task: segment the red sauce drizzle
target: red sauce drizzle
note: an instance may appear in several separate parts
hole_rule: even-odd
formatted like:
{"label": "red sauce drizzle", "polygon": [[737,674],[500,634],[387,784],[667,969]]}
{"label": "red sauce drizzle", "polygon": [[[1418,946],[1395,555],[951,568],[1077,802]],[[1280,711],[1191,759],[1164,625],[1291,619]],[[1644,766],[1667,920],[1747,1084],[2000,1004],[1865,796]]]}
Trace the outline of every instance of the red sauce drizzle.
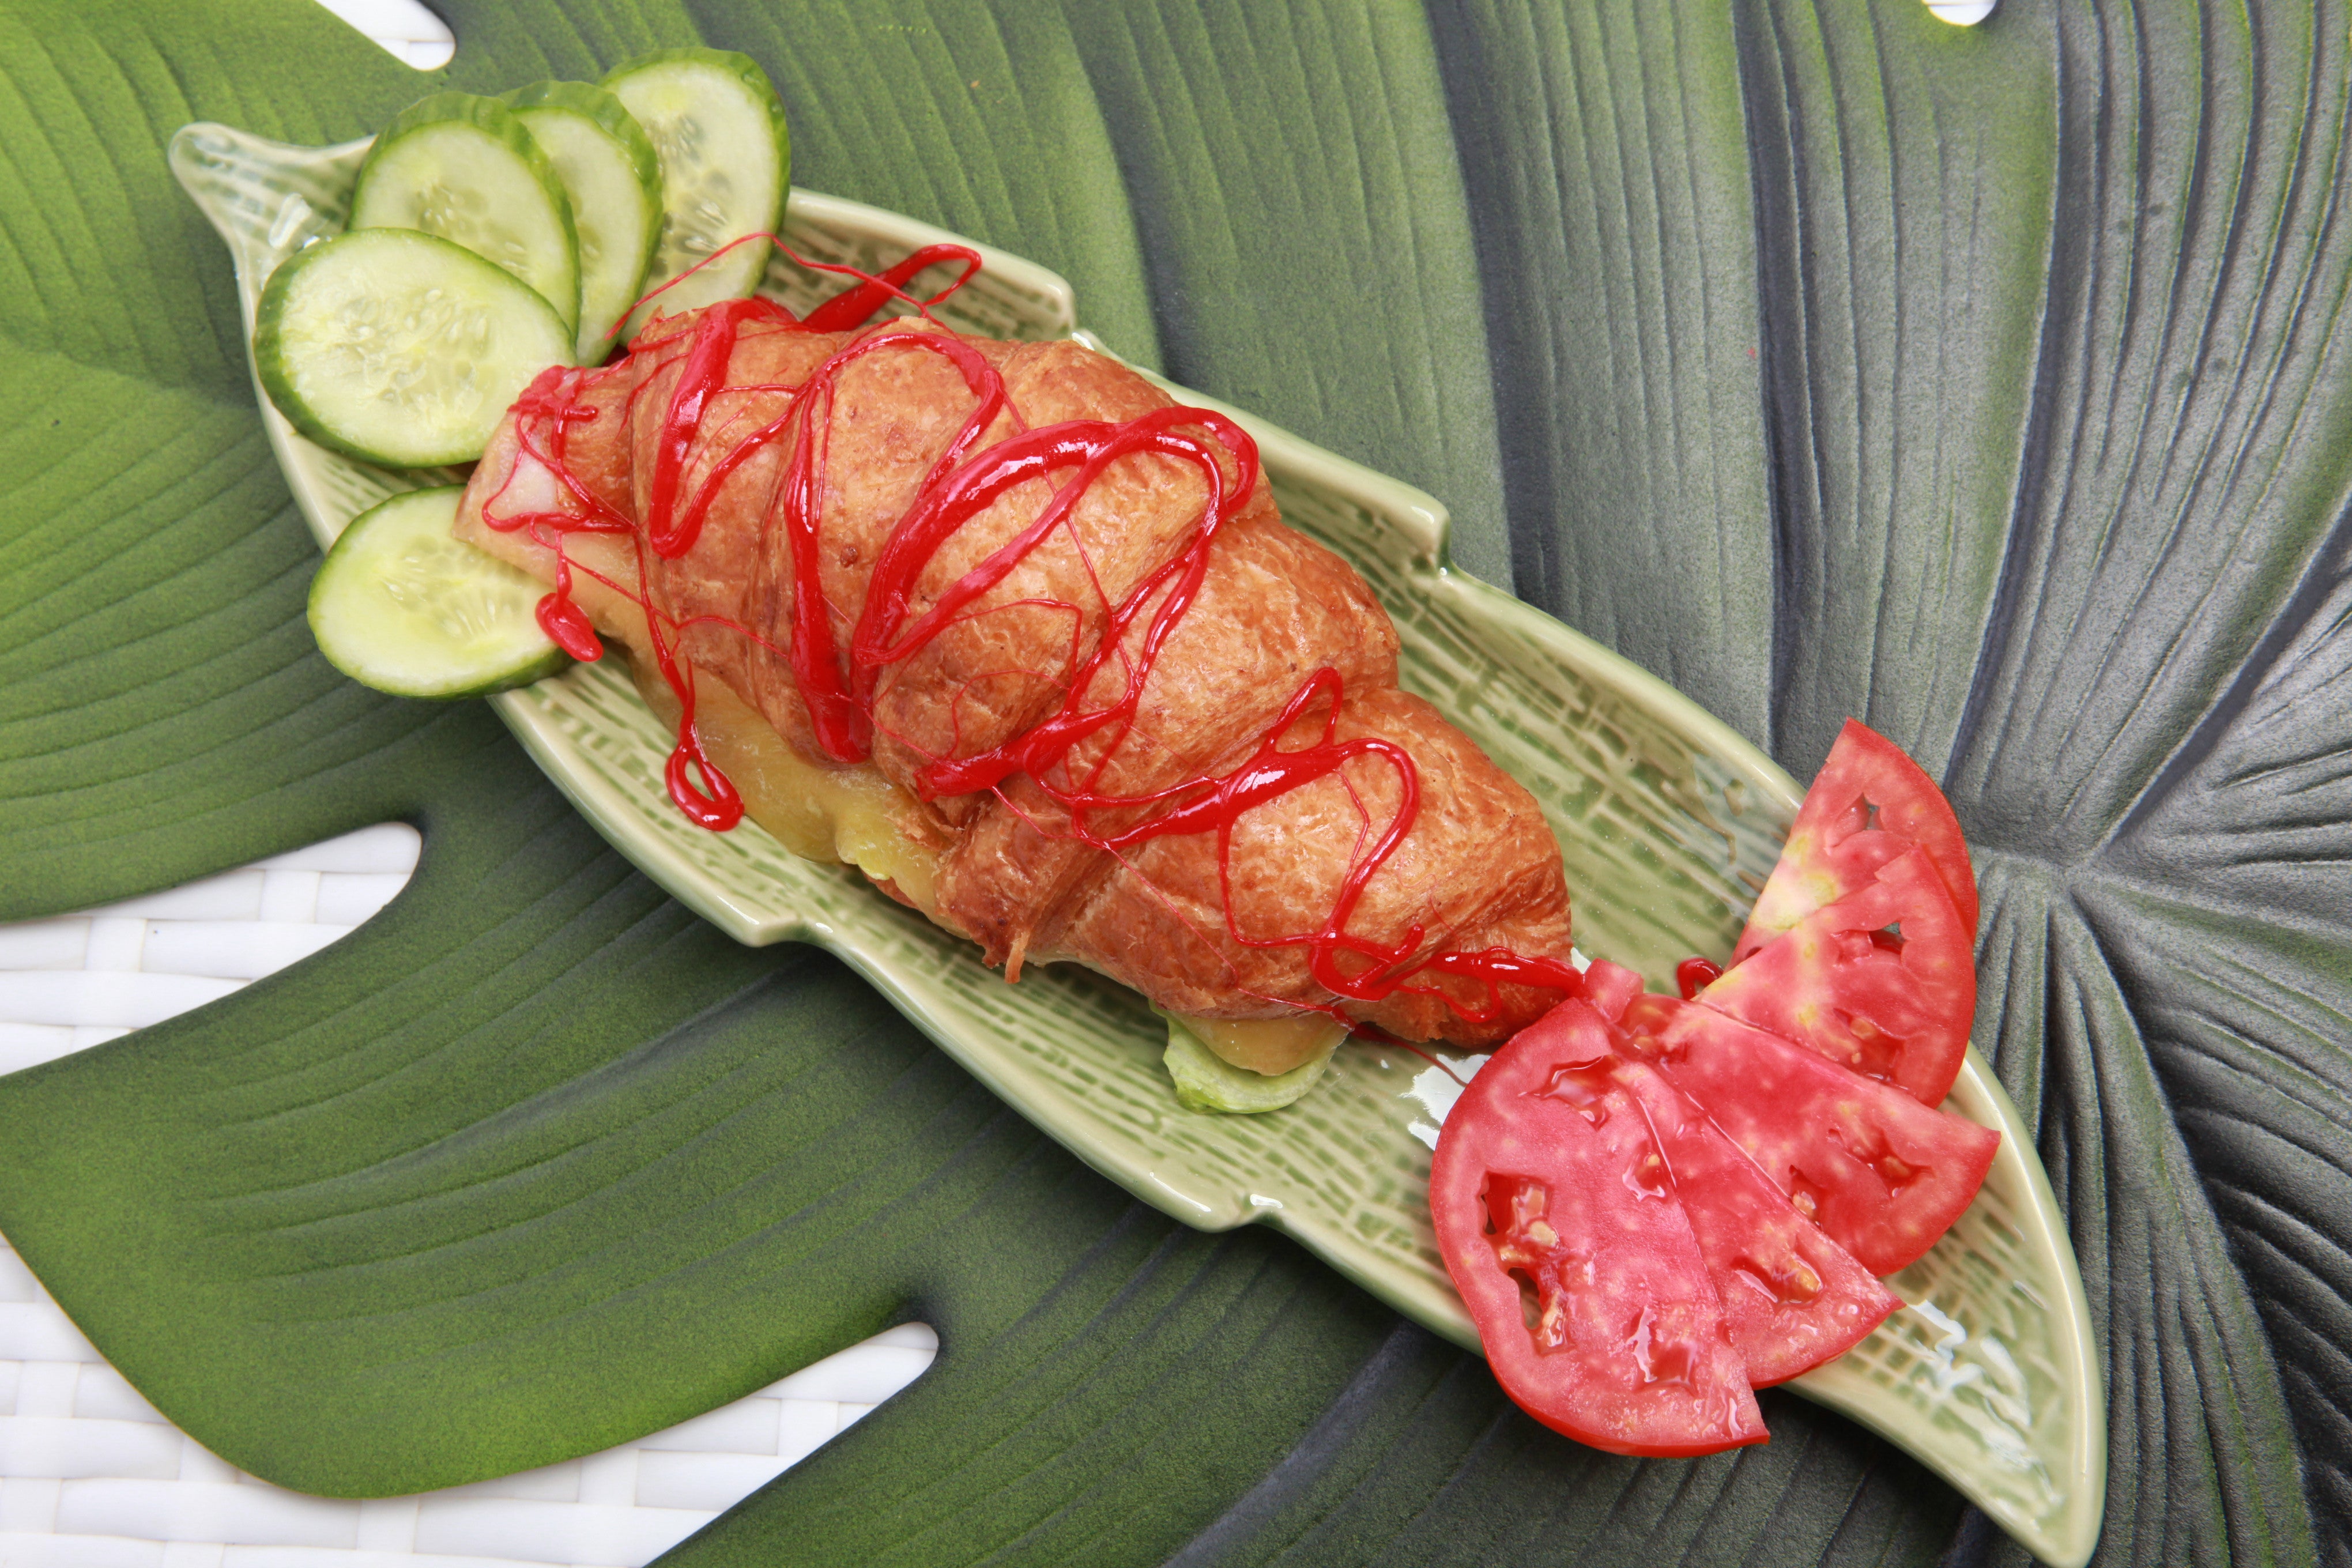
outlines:
{"label": "red sauce drizzle", "polygon": [[961,261],[965,268],[961,277],[929,302],[935,303],[970,281],[981,269],[982,260],[976,252],[959,245],[944,244],[923,247],[875,278],[861,282],[817,306],[803,322],[809,331],[828,332],[848,331],[860,327],[892,298],[904,298],[903,286],[929,267],[947,261]]}
{"label": "red sauce drizzle", "polygon": [[[730,387],[727,368],[745,329],[834,332],[855,330],[894,297],[927,310],[977,273],[981,258],[964,247],[923,248],[878,277],[829,266],[859,280],[800,320],[765,298],[728,301],[705,310],[688,330],[659,317],[628,347],[682,362],[658,424],[644,529],[596,500],[564,460],[572,428],[599,416],[579,395],[602,371],[553,367],[534,381],[514,409],[520,448],[554,477],[568,504],[484,519],[500,530],[525,529],[556,552],[556,586],[537,606],[541,627],[572,657],[593,661],[603,646],[572,594],[565,533],[610,531],[635,542],[641,585],[649,579],[646,552],[670,562],[691,551],[727,479],[759,452],[793,437],[775,493],[793,567],[788,647],[718,616],[681,622],[655,609],[646,592],[591,574],[645,609],[656,662],[683,710],[666,778],[673,801],[697,825],[723,832],[742,818],[740,795],[706,754],[695,727],[695,673],[677,647],[693,625],[717,625],[787,659],[824,750],[844,763],[870,757],[877,681],[946,630],[1060,527],[1102,472],[1129,457],[1150,453],[1194,466],[1210,497],[1185,546],[1111,606],[1093,653],[1073,660],[1063,706],[1019,735],[975,756],[937,756],[914,773],[916,790],[926,800],[993,788],[1022,773],[1070,813],[1073,837],[1113,855],[1161,837],[1214,832],[1228,938],[1246,947],[1303,947],[1315,981],[1339,997],[1374,1003],[1400,994],[1434,996],[1474,1025],[1497,1016],[1504,984],[1579,994],[1582,980],[1570,963],[1495,949],[1417,955],[1425,932],[1416,924],[1393,946],[1349,933],[1348,925],[1371,879],[1408,835],[1419,809],[1418,770],[1406,750],[1381,737],[1338,738],[1344,682],[1326,667],[1298,687],[1248,762],[1222,777],[1202,776],[1145,797],[1103,794],[1093,786],[1115,745],[1083,781],[1053,782],[1086,738],[1132,722],[1159,653],[1201,589],[1215,534],[1246,505],[1259,474],[1255,443],[1234,423],[1209,410],[1169,406],[1125,422],[1081,421],[1020,429],[975,453],[981,435],[1010,409],[1002,377],[978,351],[953,334],[886,326],[843,346],[796,387]],[[834,391],[846,366],[886,348],[937,353],[961,372],[975,405],[883,546],[845,660],[821,587],[820,518]],[[1233,914],[1231,843],[1245,813],[1362,760],[1391,769],[1400,791],[1394,814],[1351,861],[1328,920],[1312,931],[1266,938],[1241,931]],[[1059,478],[1052,497],[1028,525],[915,614],[911,604],[922,574],[954,534],[1020,484]],[[791,394],[785,412],[735,441],[688,492],[687,461],[721,395],[747,390]],[[960,259],[964,273],[931,300],[914,301],[902,287],[926,268]],[[1474,1007],[1422,976],[1472,981],[1486,998]],[[1107,702],[1089,700],[1113,659],[1126,669]],[[1157,813],[1115,832],[1092,826],[1101,814]],[[1320,736],[1286,748],[1284,739],[1320,716]],[[1139,650],[1126,647],[1148,606]]]}
{"label": "red sauce drizzle", "polygon": [[1718,964],[1704,957],[1693,956],[1681,961],[1675,972],[1677,986],[1684,1000],[1692,1000],[1723,973],[1723,968]]}

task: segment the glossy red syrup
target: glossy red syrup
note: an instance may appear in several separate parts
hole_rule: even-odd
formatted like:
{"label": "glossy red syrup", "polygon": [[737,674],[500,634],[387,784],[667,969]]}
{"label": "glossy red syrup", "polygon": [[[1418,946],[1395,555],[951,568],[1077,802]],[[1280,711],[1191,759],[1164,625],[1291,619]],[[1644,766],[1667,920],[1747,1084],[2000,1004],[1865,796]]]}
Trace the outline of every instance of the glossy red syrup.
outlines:
{"label": "glossy red syrup", "polygon": [[[658,317],[630,346],[631,356],[657,355],[656,371],[681,361],[659,421],[643,529],[595,500],[565,462],[570,432],[599,416],[580,395],[604,371],[555,367],[541,374],[515,406],[521,448],[557,478],[572,506],[485,519],[499,529],[526,529],[557,552],[557,584],[537,610],[547,635],[578,659],[597,658],[602,644],[572,595],[563,534],[610,531],[633,540],[644,583],[646,552],[673,561],[691,551],[728,477],[769,446],[790,443],[774,499],[793,563],[789,645],[781,648],[739,623],[709,617],[682,623],[657,611],[640,591],[598,577],[646,609],[656,660],[683,710],[666,779],[674,802],[696,824],[721,832],[740,822],[743,803],[696,735],[694,671],[677,647],[690,626],[716,624],[788,660],[820,745],[843,763],[871,756],[877,679],[951,626],[1066,521],[1090,486],[1115,462],[1146,453],[1192,465],[1200,472],[1209,498],[1184,547],[1112,605],[1094,652],[1071,661],[1062,707],[1005,743],[975,755],[938,755],[915,772],[916,792],[927,800],[991,789],[1023,773],[1070,814],[1070,835],[1113,855],[1159,837],[1215,833],[1228,937],[1247,947],[1304,947],[1314,979],[1339,997],[1374,1003],[1399,994],[1433,995],[1473,1024],[1495,1017],[1506,983],[1578,994],[1581,978],[1569,963],[1493,949],[1419,956],[1421,927],[1392,946],[1349,934],[1348,925],[1370,880],[1408,834],[1418,811],[1418,769],[1405,750],[1380,737],[1337,738],[1344,684],[1335,669],[1318,669],[1297,689],[1247,763],[1223,776],[1202,776],[1147,797],[1102,794],[1093,786],[1136,715],[1151,668],[1202,584],[1213,538],[1246,504],[1258,478],[1258,451],[1245,430],[1213,411],[1169,406],[1125,422],[1082,421],[1024,428],[993,365],[954,334],[885,325],[845,345],[794,387],[729,387],[728,363],[745,332],[854,331],[892,298],[927,310],[971,279],[981,259],[965,247],[931,247],[876,278],[842,268],[858,281],[801,320],[764,298],[709,307],[688,326]],[[844,657],[820,586],[823,467],[838,377],[865,355],[892,351],[939,354],[961,374],[974,405],[877,555],[866,604]],[[1353,860],[1328,916],[1317,930],[1269,938],[1243,933],[1231,912],[1232,836],[1245,813],[1362,760],[1391,769],[1399,784],[1398,806]],[[950,538],[1016,487],[1034,479],[1056,486],[1033,521],[915,614],[918,582]],[[719,400],[745,390],[791,394],[783,414],[735,439],[689,491],[687,462]],[[916,302],[903,289],[911,278],[940,261],[963,261],[964,273],[938,296]],[[1106,731],[1113,742],[1082,779],[1071,777],[1074,748]],[[1486,1000],[1474,1007],[1423,978],[1469,980]],[[1158,808],[1141,822],[1117,831],[1094,826],[1100,816]],[[982,434],[1005,415],[1014,431],[976,451]],[[1106,669],[1124,669],[1104,700],[1092,700]],[[1320,720],[1320,736],[1286,747],[1284,739]]]}
{"label": "glossy red syrup", "polygon": [[1722,966],[1703,957],[1693,956],[1685,959],[1677,966],[1676,974],[1677,986],[1684,1001],[1692,1000],[1723,973]]}

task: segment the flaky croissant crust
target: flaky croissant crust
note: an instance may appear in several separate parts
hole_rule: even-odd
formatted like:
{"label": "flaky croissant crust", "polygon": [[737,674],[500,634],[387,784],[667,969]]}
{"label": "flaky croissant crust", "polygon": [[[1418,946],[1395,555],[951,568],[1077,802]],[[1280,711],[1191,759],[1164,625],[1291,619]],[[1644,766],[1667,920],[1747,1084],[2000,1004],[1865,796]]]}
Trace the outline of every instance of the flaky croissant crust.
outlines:
{"label": "flaky croissant crust", "polygon": [[[1341,971],[1403,973],[1440,952],[1568,958],[1570,910],[1558,847],[1532,798],[1426,702],[1398,689],[1396,632],[1363,581],[1341,558],[1283,524],[1265,477],[1201,416],[1201,427],[1160,416],[1202,438],[1230,496],[1192,599],[1172,619],[1154,616],[1176,584],[1165,569],[1201,539],[1213,489],[1203,464],[1146,451],[1112,460],[1010,570],[910,649],[869,672],[859,715],[875,769],[916,798],[941,855],[925,914],[981,943],[991,964],[1078,961],[1136,988],[1167,1010],[1216,1018],[1263,1018],[1320,1006],[1414,1039],[1503,1039],[1558,999],[1556,990],[1423,972],[1378,1000],[1337,994],[1314,964],[1315,934],[1344,936]],[[1125,365],[1076,343],[960,340],[961,361],[918,340],[944,331],[919,320],[841,334],[759,317],[737,326],[719,377],[690,427],[676,416],[697,333],[698,312],[663,324],[630,356],[601,370],[554,374],[504,422],[469,486],[457,531],[552,584],[574,529],[628,528],[640,578],[625,584],[694,679],[723,681],[805,757],[824,754],[791,654],[798,580],[782,502],[797,455],[814,479],[815,584],[844,679],[884,552],[961,436],[974,455],[1015,434],[1078,421],[1123,426],[1173,405]],[[911,574],[899,625],[914,622],[1039,518],[1069,477],[1055,470],[1019,481],[945,537]],[[1059,712],[1104,710],[1126,693],[1132,709],[990,789],[936,794],[939,764],[1016,745]],[[1320,746],[1346,759],[1200,831],[1153,833],[1148,825],[1275,759]],[[666,559],[646,534],[677,514],[678,495],[708,500],[690,548]],[[1004,404],[973,440],[975,362],[1000,377]],[[1380,857],[1373,849],[1411,798],[1409,828]],[[1130,595],[1125,630],[1094,658]]]}

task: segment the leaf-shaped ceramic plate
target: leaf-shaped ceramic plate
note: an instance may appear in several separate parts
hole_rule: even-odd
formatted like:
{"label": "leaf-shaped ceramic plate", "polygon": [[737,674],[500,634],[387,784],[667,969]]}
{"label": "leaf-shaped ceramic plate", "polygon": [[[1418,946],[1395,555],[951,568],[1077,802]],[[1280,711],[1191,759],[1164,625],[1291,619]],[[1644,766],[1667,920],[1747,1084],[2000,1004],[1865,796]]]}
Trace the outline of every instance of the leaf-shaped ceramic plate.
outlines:
{"label": "leaf-shaped ceramic plate", "polygon": [[[1056,965],[1008,986],[972,950],[875,892],[849,869],[800,860],[751,824],[722,837],[692,827],[667,805],[661,780],[670,741],[620,671],[592,664],[491,700],[542,767],[610,840],[675,896],[744,943],[816,942],[856,966],[969,1070],[1093,1166],[1162,1211],[1206,1230],[1261,1220],[1283,1229],[1387,1303],[1467,1348],[1477,1341],[1435,1249],[1423,1200],[1429,1155],[1454,1080],[1417,1057],[1358,1045],[1303,1103],[1268,1117],[1209,1117],[1181,1110],[1160,1062],[1164,1032],[1139,996],[1082,971]],[[1435,702],[1537,795],[1559,836],[1576,901],[1580,946],[1633,966],[1663,990],[1685,954],[1726,952],[1776,856],[1800,795],[1787,775],[1733,731],[1649,674],[1507,595],[1446,566],[1444,510],[1423,494],[1229,409],[1256,437],[1285,517],[1355,563],[1397,620],[1404,684]],[[1908,1305],[1853,1352],[1794,1385],[1919,1456],[2048,1563],[2080,1564],[2095,1544],[2104,1497],[2105,1419],[2082,1286],[2047,1180],[2012,1106],[1973,1050],[1949,1103],[2005,1137],[1982,1195],[1938,1247],[1891,1282]],[[248,329],[261,285],[289,252],[340,227],[349,183],[367,143],[304,150],[203,123],[183,128],[171,148],[173,171],[230,245]],[[1071,289],[1054,273],[982,247],[987,269],[938,312],[952,327],[991,336],[1042,339],[1078,334]],[[322,544],[385,494],[449,476],[385,473],[304,441],[264,399],[262,414],[294,496]],[[784,236],[802,256],[877,270],[917,247],[955,237],[858,204],[794,190]],[[803,310],[835,285],[779,258],[764,288]]]}

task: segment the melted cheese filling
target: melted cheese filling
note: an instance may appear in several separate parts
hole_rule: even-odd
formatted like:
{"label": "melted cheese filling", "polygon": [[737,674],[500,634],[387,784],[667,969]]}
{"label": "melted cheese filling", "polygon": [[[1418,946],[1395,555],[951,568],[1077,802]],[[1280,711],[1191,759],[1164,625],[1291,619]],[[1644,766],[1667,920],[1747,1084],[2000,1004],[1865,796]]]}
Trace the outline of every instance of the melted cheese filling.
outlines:
{"label": "melted cheese filling", "polygon": [[1322,1014],[1304,1013],[1282,1018],[1234,1020],[1179,1016],[1183,1026],[1228,1065],[1270,1076],[1290,1071],[1310,1060],[1347,1032],[1346,1026]]}
{"label": "melted cheese filling", "polygon": [[[937,879],[946,845],[919,802],[869,763],[842,763],[804,757],[725,681],[701,672],[696,684],[697,733],[709,760],[735,784],[749,816],[803,858],[853,864],[895,897],[929,916],[935,912]],[[656,716],[674,732],[682,710],[654,658],[644,611],[634,600],[598,579],[634,584],[637,576],[631,546],[616,536],[583,533],[569,535],[564,546],[574,565],[571,595],[603,631],[628,649],[634,683]],[[1318,1055],[1346,1026],[1322,1014],[1304,1013],[1281,1018],[1236,1020],[1180,1016],[1183,1026],[1228,1065],[1271,1077],[1290,1071]]]}
{"label": "melted cheese filling", "polygon": [[[695,686],[697,734],[711,762],[738,788],[747,815],[802,858],[853,864],[903,900],[929,915],[934,908],[938,867],[944,846],[923,829],[927,815],[914,799],[868,763],[835,763],[804,757],[725,681],[698,670]],[[589,573],[625,583],[636,577],[629,544],[613,536],[579,534],[565,541],[575,567],[571,595],[605,633],[627,647],[634,683],[663,725],[675,732],[682,708],[659,670],[640,606]]]}

